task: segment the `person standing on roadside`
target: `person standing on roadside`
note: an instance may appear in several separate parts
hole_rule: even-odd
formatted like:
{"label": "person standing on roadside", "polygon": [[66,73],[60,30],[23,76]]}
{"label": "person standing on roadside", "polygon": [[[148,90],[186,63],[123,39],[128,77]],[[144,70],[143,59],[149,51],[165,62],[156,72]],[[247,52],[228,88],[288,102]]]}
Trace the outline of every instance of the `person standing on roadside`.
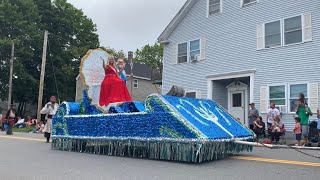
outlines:
{"label": "person standing on roadside", "polygon": [[280,117],[280,111],[276,108],[275,107],[275,103],[271,103],[270,106],[270,107],[267,112],[267,124],[268,130],[271,130],[271,127],[274,122],[274,121],[276,117]]}
{"label": "person standing on roadside", "polygon": [[298,101],[298,107],[296,109],[296,113],[300,119],[302,121],[300,121],[302,132],[302,134],[304,138],[304,144],[305,146],[309,146],[308,140],[309,130],[308,123],[309,125],[309,116],[312,116],[312,112],[310,108],[305,104],[305,100],[301,98]]}
{"label": "person standing on roadside", "polygon": [[8,127],[6,131],[7,136],[8,135],[12,135],[13,133],[12,134],[12,129],[17,119],[16,110],[16,106],[13,104],[11,104],[10,107],[9,111],[8,109],[5,119],[6,117],[6,123]]}
{"label": "person standing on roadside", "polygon": [[56,98],[55,96],[51,96],[50,98],[50,102],[49,102],[44,106],[40,112],[42,114],[46,114],[47,116],[47,121],[44,128],[44,132],[45,132],[44,136],[45,136],[47,140],[46,142],[49,143],[50,138],[52,129],[52,119],[54,115],[55,115],[57,110],[59,106],[56,102]]}
{"label": "person standing on roadside", "polygon": [[251,130],[253,130],[254,124],[253,124],[256,119],[257,121],[258,116],[259,118],[259,113],[257,109],[255,107],[255,103],[251,102],[253,103],[248,104],[250,105],[249,116],[248,114],[249,122],[249,126]]}

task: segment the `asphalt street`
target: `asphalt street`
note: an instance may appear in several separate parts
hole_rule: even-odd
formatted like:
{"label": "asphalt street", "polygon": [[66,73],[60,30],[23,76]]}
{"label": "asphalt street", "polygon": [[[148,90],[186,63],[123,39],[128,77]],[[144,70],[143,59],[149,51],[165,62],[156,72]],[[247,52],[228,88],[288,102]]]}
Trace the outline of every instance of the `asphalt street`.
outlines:
{"label": "asphalt street", "polygon": [[[310,157],[289,149],[276,149],[254,148],[253,152],[244,152],[227,159],[200,164],[192,164],[131,158],[107,156],[69,152],[50,150],[50,144],[45,143],[42,135],[38,134],[16,133],[12,136],[6,136],[2,131],[0,134],[0,179],[83,179],[149,179],[181,179],[185,180],[192,179],[214,179],[257,180],[271,180],[284,179],[293,180],[297,179],[314,180],[320,179],[320,159]],[[320,156],[320,151],[304,151],[314,155]]]}

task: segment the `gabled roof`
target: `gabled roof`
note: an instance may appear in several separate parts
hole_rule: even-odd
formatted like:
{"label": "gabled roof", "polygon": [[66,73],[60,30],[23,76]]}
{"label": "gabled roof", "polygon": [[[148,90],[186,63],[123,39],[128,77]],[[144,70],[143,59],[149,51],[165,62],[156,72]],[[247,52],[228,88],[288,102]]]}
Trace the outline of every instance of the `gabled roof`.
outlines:
{"label": "gabled roof", "polygon": [[[158,71],[154,70],[149,66],[147,64],[135,63],[133,65],[133,76],[139,78],[143,78],[151,80],[157,80],[161,79],[160,73]],[[128,76],[129,74],[130,76],[131,70],[130,63],[128,62],[126,62],[125,70]]]}
{"label": "gabled roof", "polygon": [[169,24],[158,38],[158,42],[161,43],[166,42],[167,39],[174,30],[185,16],[193,6],[198,0],[187,0],[187,1],[175,16],[171,21]]}

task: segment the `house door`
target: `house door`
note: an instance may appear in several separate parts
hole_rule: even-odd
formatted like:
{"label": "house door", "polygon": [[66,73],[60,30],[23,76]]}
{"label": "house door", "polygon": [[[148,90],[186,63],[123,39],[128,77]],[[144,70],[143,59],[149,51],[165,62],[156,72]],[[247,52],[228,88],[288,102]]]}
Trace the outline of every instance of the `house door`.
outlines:
{"label": "house door", "polygon": [[246,123],[245,122],[245,91],[231,91],[229,95],[229,105],[230,109],[229,110],[230,114],[234,116],[235,118],[239,118],[242,124]]}

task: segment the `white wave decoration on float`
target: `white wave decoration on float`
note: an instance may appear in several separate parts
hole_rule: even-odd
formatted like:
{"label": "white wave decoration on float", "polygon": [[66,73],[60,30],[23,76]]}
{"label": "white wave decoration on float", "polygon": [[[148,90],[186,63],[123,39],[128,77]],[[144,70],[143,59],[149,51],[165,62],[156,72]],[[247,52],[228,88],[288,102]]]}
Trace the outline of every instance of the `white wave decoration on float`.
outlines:
{"label": "white wave decoration on float", "polygon": [[87,88],[87,93],[88,97],[91,101],[91,105],[95,105],[97,108],[102,110],[104,108],[99,106],[100,89],[101,85],[102,82],[105,76],[105,72],[103,68],[103,64],[102,59],[104,59],[106,65],[108,63],[108,59],[110,56],[108,53],[101,49],[95,49],[93,50],[89,50],[86,55],[82,58],[81,63],[80,72],[80,76],[82,76],[83,80],[83,82]]}

